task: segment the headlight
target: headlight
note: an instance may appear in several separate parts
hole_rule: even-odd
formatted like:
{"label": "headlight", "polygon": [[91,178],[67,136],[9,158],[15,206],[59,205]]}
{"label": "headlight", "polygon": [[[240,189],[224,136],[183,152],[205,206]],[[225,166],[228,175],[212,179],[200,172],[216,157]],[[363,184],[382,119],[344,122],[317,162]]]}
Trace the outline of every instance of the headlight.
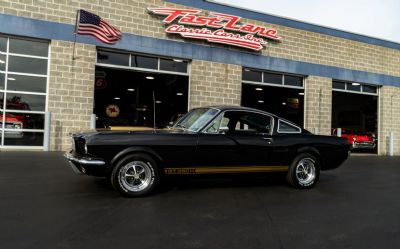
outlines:
{"label": "headlight", "polygon": [[14,128],[17,129],[22,129],[22,124],[14,124]]}
{"label": "headlight", "polygon": [[85,142],[84,149],[86,155],[88,153],[87,144]]}

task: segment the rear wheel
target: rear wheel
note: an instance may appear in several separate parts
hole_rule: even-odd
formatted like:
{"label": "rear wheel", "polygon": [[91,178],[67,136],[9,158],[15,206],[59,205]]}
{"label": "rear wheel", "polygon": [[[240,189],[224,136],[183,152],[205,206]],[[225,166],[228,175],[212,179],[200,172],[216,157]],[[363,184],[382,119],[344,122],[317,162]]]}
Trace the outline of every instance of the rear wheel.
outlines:
{"label": "rear wheel", "polygon": [[297,188],[312,188],[317,182],[319,178],[320,168],[319,162],[313,155],[306,153],[302,153],[295,158],[291,164],[289,170],[287,174],[287,179],[288,183]]}
{"label": "rear wheel", "polygon": [[133,197],[136,196],[142,196],[151,193],[158,184],[160,180],[160,176],[157,164],[151,157],[145,154],[134,154],[126,157],[119,161],[115,166],[112,171],[111,178],[111,182],[114,188],[124,195]]}

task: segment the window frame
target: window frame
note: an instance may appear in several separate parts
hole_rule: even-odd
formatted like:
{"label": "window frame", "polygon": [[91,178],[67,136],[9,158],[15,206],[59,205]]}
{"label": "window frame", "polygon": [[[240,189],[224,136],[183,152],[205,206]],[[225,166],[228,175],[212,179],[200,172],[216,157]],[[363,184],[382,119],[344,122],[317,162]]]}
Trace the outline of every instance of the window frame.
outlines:
{"label": "window frame", "polygon": [[[186,59],[166,57],[162,57],[146,54],[137,53],[122,51],[107,49],[102,48],[98,48],[96,52],[96,66],[112,68],[130,70],[146,72],[161,73],[180,75],[189,76],[190,70],[190,60]],[[98,53],[103,51],[104,52],[112,53],[125,54],[129,56],[129,62],[128,66],[124,66],[115,64],[101,63],[98,62]],[[161,62],[160,64],[161,59],[172,60],[178,60],[186,63],[187,70],[186,73],[181,72],[177,71],[173,71],[161,70],[160,67]],[[140,67],[136,67],[132,66],[132,57],[134,56],[139,56],[152,58],[157,59],[157,69],[146,68]]]}
{"label": "window frame", "polygon": [[[277,133],[282,134],[298,134],[302,133],[302,129],[300,127],[289,121],[281,119],[278,119],[277,129]],[[294,127],[295,128],[299,130],[297,131],[290,132],[286,131],[280,131],[280,123],[282,122]]]}
{"label": "window frame", "polygon": [[[381,85],[376,85],[363,83],[355,82],[344,81],[336,80],[332,80],[332,91],[342,92],[359,94],[375,96],[378,96],[379,91],[378,90],[380,86]],[[348,90],[348,85],[354,83],[360,84],[360,91],[350,90]],[[364,86],[375,87],[376,91],[375,93],[368,92],[364,92]],[[333,86],[334,82],[339,83],[341,83],[345,85],[345,89],[334,88]]]}
{"label": "window frame", "polygon": [[[266,86],[281,87],[288,88],[301,89],[305,89],[305,80],[306,76],[304,75],[300,75],[288,73],[271,71],[266,71],[248,68],[243,68],[242,71],[242,85],[243,83],[257,85],[263,86],[262,85]],[[244,80],[243,75],[244,72],[248,72],[249,71],[261,72],[261,81],[256,81]],[[265,74],[271,74],[280,75],[282,79],[280,84],[274,83],[270,83],[264,82]],[[301,78],[302,84],[302,86],[297,86],[289,85],[285,84],[285,76],[289,76]]]}
{"label": "window frame", "polygon": [[[5,70],[0,71],[5,76],[4,85],[4,89],[0,91],[3,95],[3,107],[0,111],[2,118],[0,122],[2,124],[2,128],[0,128],[0,148],[21,149],[43,149],[44,145],[44,139],[42,145],[5,145],[4,143],[6,138],[5,137],[6,132],[14,132],[16,131],[30,133],[40,133],[44,135],[44,129],[11,129],[3,127],[6,123],[6,117],[7,113],[35,114],[41,114],[45,117],[45,113],[48,111],[49,93],[49,80],[51,57],[51,44],[49,40],[43,40],[23,37],[19,37],[5,34],[0,35],[7,40],[6,48],[6,52],[0,52],[1,54],[6,56]],[[25,94],[45,97],[44,110],[42,111],[18,110],[11,109],[7,109],[7,97],[8,93],[15,94]],[[46,78],[46,91],[44,92],[16,91],[12,90],[8,90],[8,75],[16,75],[38,77]],[[38,74],[9,71],[9,56],[14,56],[18,57],[40,59],[47,60],[46,74]],[[48,52],[47,56],[40,56],[24,54],[14,53],[10,53],[10,39],[18,39],[27,41],[47,43],[48,47]]]}
{"label": "window frame", "polygon": [[[226,112],[243,112],[248,113],[259,114],[270,118],[270,124],[271,128],[270,129],[270,133],[264,133],[254,134],[257,135],[264,135],[272,136],[274,133],[275,120],[273,116],[269,114],[261,112],[250,110],[224,110],[220,113],[212,120],[210,122],[206,127],[201,130],[201,133],[206,134],[218,134],[223,135],[226,133],[220,133],[219,130],[222,120]],[[214,121],[220,118],[221,117],[220,123],[217,131],[215,132],[207,132],[208,129],[213,125]]]}

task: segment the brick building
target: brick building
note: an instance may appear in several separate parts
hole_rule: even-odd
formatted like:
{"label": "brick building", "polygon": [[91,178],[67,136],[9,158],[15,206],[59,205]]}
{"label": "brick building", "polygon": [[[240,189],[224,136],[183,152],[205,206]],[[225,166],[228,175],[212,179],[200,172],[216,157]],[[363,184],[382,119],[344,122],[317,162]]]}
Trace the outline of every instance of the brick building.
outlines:
{"label": "brick building", "polygon": [[[163,0],[107,0],[76,1],[72,0],[0,0],[0,87],[1,137],[0,150],[9,148],[39,149],[43,147],[44,120],[45,112],[51,112],[50,149],[55,150],[66,150],[69,145],[68,133],[89,128],[92,114],[97,116],[96,127],[115,126],[149,126],[155,122],[152,118],[155,110],[158,127],[164,126],[187,110],[199,106],[219,104],[244,105],[270,111],[302,125],[312,132],[328,135],[336,128],[344,128],[360,133],[373,133],[378,142],[375,152],[381,155],[388,154],[390,133],[394,133],[394,153],[400,155],[400,44],[388,41],[213,3],[212,1]],[[183,37],[178,34],[168,34],[165,28],[178,23],[179,17],[169,24],[163,19],[167,16],[149,12],[149,8],[164,8],[202,10],[192,15],[199,17],[215,16],[212,12],[242,17],[240,21],[228,27],[229,18],[219,22],[191,25],[180,20],[179,24],[190,30],[206,28],[212,31],[218,30],[243,37],[251,31],[243,32],[234,28],[248,24],[277,31],[278,40],[253,32],[252,38],[261,38],[265,43],[260,50],[245,48],[232,44]],[[123,39],[114,45],[105,45],[92,37],[78,35],[74,47],[74,32],[77,9],[84,9],[106,19],[123,32]],[[214,24],[222,22],[226,25],[221,28]]]}

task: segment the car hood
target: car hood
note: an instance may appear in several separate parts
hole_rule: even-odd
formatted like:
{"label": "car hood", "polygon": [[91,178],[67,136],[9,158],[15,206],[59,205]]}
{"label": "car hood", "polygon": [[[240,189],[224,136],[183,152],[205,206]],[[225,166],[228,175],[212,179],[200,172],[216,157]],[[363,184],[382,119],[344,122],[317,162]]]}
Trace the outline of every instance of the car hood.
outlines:
{"label": "car hood", "polygon": [[356,141],[372,141],[374,140],[372,136],[368,135],[356,135],[354,136]]}

